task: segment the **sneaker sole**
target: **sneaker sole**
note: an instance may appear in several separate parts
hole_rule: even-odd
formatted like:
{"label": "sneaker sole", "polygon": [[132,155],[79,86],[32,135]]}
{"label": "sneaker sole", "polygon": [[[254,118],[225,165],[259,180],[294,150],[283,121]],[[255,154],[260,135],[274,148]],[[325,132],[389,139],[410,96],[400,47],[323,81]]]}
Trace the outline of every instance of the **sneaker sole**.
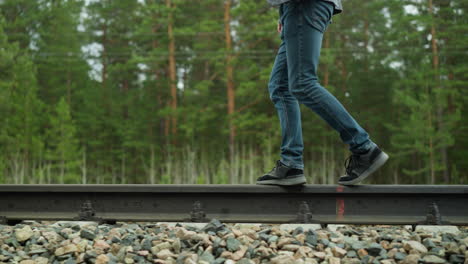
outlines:
{"label": "sneaker sole", "polygon": [[350,181],[338,181],[339,184],[346,185],[353,185],[360,182],[369,176],[383,165],[385,164],[389,157],[386,153],[382,151],[382,153],[377,157],[375,162],[365,171],[358,177],[357,178]]}
{"label": "sneaker sole", "polygon": [[300,176],[292,178],[279,180],[271,180],[257,181],[256,183],[260,185],[281,185],[286,186],[301,185],[306,183],[306,180],[304,176]]}

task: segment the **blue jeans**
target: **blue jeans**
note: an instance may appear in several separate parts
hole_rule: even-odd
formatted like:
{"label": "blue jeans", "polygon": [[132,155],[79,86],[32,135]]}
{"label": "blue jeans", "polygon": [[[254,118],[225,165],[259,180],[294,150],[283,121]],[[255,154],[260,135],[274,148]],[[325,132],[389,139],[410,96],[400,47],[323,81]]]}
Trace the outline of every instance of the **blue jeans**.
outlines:
{"label": "blue jeans", "polygon": [[323,34],[330,23],[334,7],[332,3],[320,0],[292,0],[280,5],[280,18],[283,28],[281,34],[281,42],[270,77],[268,86],[270,97],[278,112],[282,132],[281,155],[281,162],[290,167],[294,168],[303,169],[303,141],[299,103],[303,104],[312,110],[338,132],[343,142],[349,145],[349,150],[354,153],[364,152],[371,148],[374,144],[369,138],[368,134],[353,118],[336,98],[320,84],[317,75],[317,71]]}

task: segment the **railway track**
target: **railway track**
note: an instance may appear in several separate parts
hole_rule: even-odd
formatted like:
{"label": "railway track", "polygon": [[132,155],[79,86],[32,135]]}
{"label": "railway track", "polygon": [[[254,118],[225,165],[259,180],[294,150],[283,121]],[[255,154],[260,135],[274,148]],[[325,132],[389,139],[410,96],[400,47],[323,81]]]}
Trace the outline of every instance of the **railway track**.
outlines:
{"label": "railway track", "polygon": [[430,224],[468,225],[468,185],[361,185],[350,187],[331,185],[309,185],[285,188],[276,186],[242,185],[162,185],[128,184],[119,185],[103,184],[83,185],[79,184],[53,185],[17,185],[5,184],[0,186],[0,224],[13,224],[25,220],[78,220],[111,223],[118,221],[147,221],[206,222],[214,218],[224,222],[291,223],[346,224],[376,224],[407,225]]}

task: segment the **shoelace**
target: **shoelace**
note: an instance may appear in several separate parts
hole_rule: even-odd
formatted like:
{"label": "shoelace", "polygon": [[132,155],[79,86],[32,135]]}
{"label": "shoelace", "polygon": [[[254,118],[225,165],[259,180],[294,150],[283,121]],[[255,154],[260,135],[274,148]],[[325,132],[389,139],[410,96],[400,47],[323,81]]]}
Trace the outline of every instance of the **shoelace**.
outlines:
{"label": "shoelace", "polygon": [[279,165],[280,167],[280,163],[278,160],[275,167],[273,167],[273,169],[267,174],[273,174],[277,168]]}
{"label": "shoelace", "polygon": [[355,154],[353,154],[347,158],[344,163],[344,164],[346,171],[347,175],[351,175],[352,169],[359,165],[359,155]]}

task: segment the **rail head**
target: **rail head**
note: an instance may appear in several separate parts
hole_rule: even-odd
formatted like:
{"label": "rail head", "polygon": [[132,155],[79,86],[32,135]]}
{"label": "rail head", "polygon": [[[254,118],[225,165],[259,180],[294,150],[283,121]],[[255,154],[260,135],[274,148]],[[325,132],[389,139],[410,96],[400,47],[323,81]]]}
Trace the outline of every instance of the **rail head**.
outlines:
{"label": "rail head", "polygon": [[233,193],[257,194],[278,193],[315,194],[344,194],[348,195],[359,194],[440,194],[468,194],[468,185],[360,185],[352,186],[330,185],[308,185],[287,187],[273,186],[264,186],[249,184],[201,184],[197,185],[183,184],[0,184],[0,193],[10,192],[88,192],[117,192],[148,193]]}

